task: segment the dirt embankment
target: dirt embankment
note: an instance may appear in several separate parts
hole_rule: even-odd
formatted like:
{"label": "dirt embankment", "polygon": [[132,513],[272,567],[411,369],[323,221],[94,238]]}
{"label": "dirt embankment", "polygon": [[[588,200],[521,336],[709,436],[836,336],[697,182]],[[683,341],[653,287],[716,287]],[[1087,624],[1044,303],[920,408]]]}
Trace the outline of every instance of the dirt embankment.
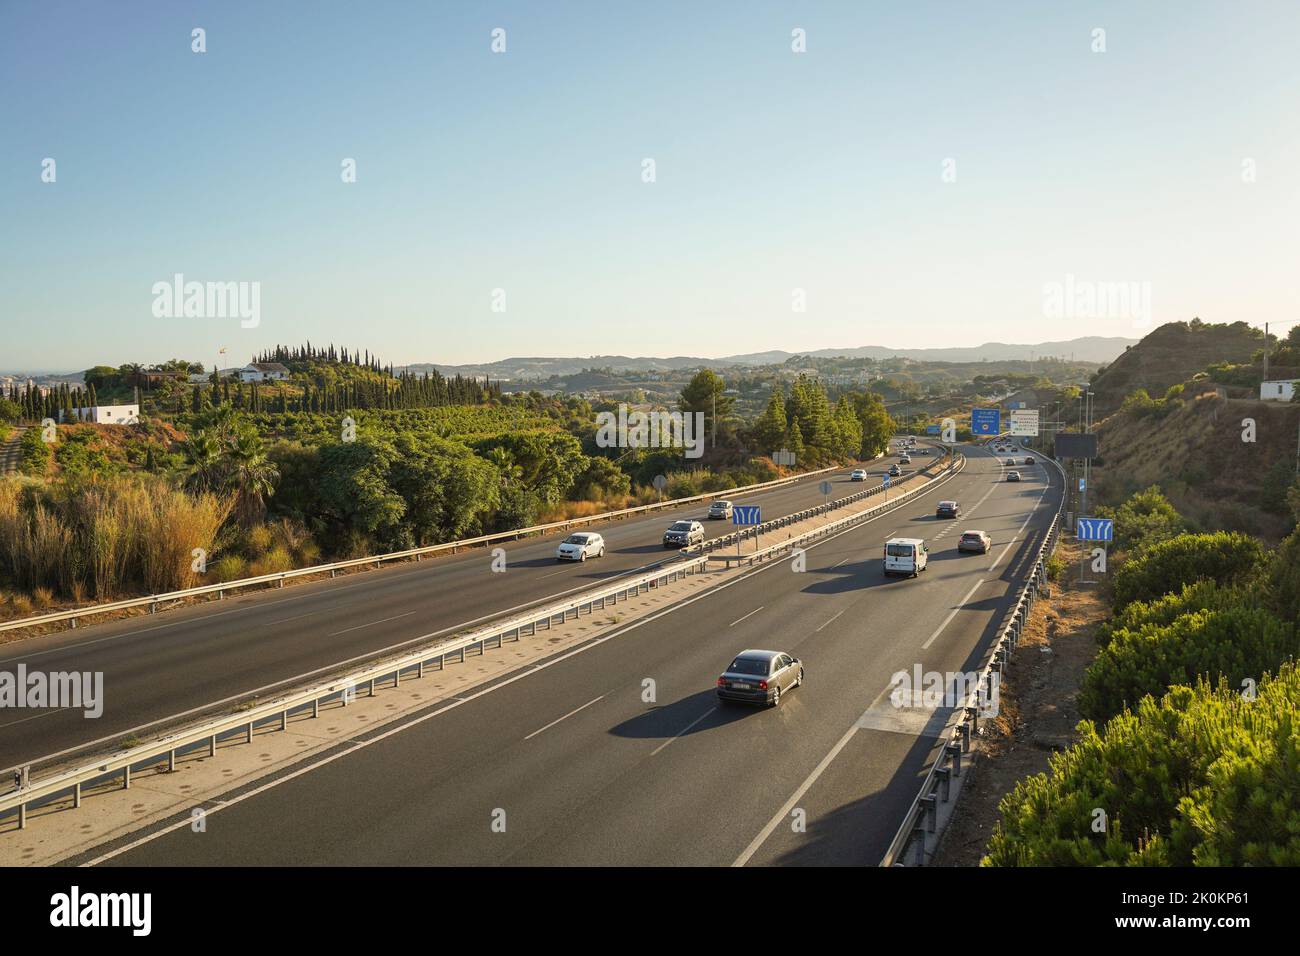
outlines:
{"label": "dirt embankment", "polygon": [[1073,542],[1063,542],[1057,554],[1067,562],[1060,580],[1052,584],[1051,600],[1037,601],[1009,669],[1000,686],[1000,717],[984,724],[990,734],[982,739],[982,748],[933,863],[938,866],[977,866],[1000,815],[998,804],[1021,778],[1047,771],[1050,754],[1069,746],[1075,739],[1074,728],[1080,719],[1076,703],[1082,674],[1097,652],[1093,629],[1110,614],[1096,584],[1080,584],[1078,551]]}

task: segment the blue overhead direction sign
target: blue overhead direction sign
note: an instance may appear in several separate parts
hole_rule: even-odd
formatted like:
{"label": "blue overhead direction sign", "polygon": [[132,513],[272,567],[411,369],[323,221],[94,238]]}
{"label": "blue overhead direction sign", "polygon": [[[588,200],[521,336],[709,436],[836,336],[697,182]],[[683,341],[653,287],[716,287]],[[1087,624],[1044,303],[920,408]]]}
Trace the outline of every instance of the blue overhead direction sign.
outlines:
{"label": "blue overhead direction sign", "polygon": [[1000,410],[996,408],[973,408],[971,414],[971,430],[974,435],[992,436],[1000,433]]}
{"label": "blue overhead direction sign", "polygon": [[1077,528],[1077,539],[1087,541],[1104,541],[1108,542],[1113,540],[1113,519],[1086,517],[1079,517]]}
{"label": "blue overhead direction sign", "polygon": [[927,434],[940,434],[941,430],[940,425],[936,424],[932,424],[927,426],[926,431]]}
{"label": "blue overhead direction sign", "polygon": [[732,523],[735,525],[755,525],[761,523],[760,506],[744,506],[736,505],[733,510]]}

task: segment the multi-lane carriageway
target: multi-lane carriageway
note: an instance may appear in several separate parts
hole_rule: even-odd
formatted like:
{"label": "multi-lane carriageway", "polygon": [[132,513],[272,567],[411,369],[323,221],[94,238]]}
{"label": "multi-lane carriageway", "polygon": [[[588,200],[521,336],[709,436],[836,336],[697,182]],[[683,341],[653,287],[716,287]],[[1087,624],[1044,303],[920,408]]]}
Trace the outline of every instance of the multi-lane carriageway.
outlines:
{"label": "multi-lane carriageway", "polygon": [[[933,491],[807,550],[807,571],[793,574],[789,561],[763,565],[719,589],[654,613],[519,678],[498,681],[458,700],[437,703],[416,722],[400,725],[336,759],[320,758],[209,811],[206,836],[181,827],[140,834],[92,856],[103,863],[134,865],[341,864],[873,864],[879,860],[914,796],[938,741],[931,735],[860,720],[884,699],[892,673],[902,670],[974,670],[1060,501],[1062,480],[1050,465],[1021,466],[1022,483],[1004,482],[1006,467],[984,448],[969,448],[966,471]],[[805,661],[807,680],[774,710],[718,706],[713,679],[736,651],[747,646],[788,650]],[[930,568],[917,579],[885,579],[881,573],[881,545],[890,536],[925,537],[931,550]],[[995,545],[988,555],[959,555],[955,543],[964,526],[988,530]],[[957,498],[965,513],[955,523],[933,517],[939,498]],[[642,701],[643,680],[656,681],[657,704]],[[340,626],[333,611],[315,630]],[[804,832],[790,825],[802,811]]]}
{"label": "multi-lane carriageway", "polygon": [[[86,721],[80,711],[0,712],[0,768],[16,766],[102,738],[115,741],[131,733],[144,738],[151,723],[218,702],[309,682],[317,671],[331,671],[347,660],[365,661],[408,643],[421,643],[518,610],[607,583],[678,556],[662,546],[662,532],[674,519],[699,518],[711,537],[733,531],[729,522],[706,520],[706,506],[698,503],[580,529],[602,532],[608,545],[604,559],[558,564],[554,552],[562,534],[505,543],[506,572],[491,572],[491,549],[473,549],[418,563],[399,563],[345,577],[256,592],[232,592],[226,599],[150,616],[94,625],[0,647],[0,669],[12,671],[22,662],[31,670],[103,673],[106,702],[103,717]],[[832,500],[863,488],[843,471],[740,497],[739,502],[760,505],[765,520],[802,510],[827,500],[818,487],[824,480],[833,483]],[[893,457],[869,464],[870,484],[879,484]],[[914,469],[933,459],[916,458]]]}

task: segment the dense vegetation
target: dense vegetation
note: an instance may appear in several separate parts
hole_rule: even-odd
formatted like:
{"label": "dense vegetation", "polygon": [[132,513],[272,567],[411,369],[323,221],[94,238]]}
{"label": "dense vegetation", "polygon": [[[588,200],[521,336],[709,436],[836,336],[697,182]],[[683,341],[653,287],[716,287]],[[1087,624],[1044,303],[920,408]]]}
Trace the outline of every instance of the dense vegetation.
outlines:
{"label": "dense vegetation", "polygon": [[[252,384],[211,376],[196,384],[185,381],[197,364],[176,360],[156,369],[99,366],[87,371],[85,388],[18,394],[17,418],[59,417],[57,411],[129,388],[142,402],[141,423],[131,426],[59,425],[52,443],[37,424],[21,440],[21,468],[28,481],[6,480],[0,539],[10,558],[0,570],[0,583],[15,589],[10,615],[56,598],[78,601],[284,570],[320,561],[411,548],[674,497],[694,496],[773,479],[784,473],[766,456],[781,449],[794,452],[800,469],[871,456],[883,448],[895,428],[878,394],[844,393],[833,407],[821,382],[805,377],[771,393],[767,415],[757,422],[741,419],[723,379],[708,369],[695,373],[675,402],[682,412],[703,414],[707,439],[704,458],[687,458],[682,448],[601,448],[596,441],[596,414],[615,405],[533,392],[506,396],[494,384],[438,374],[397,374],[368,354],[308,346],[278,347],[257,358],[288,367],[288,381]],[[667,478],[662,493],[653,486],[660,474]],[[157,559],[172,569],[160,576]]]}
{"label": "dense vegetation", "polygon": [[[985,865],[1300,865],[1300,690],[1296,610],[1300,603],[1300,528],[1294,529],[1275,554],[1268,554],[1258,541],[1237,533],[1182,533],[1183,520],[1154,487],[1114,511],[1117,538],[1129,549],[1112,582],[1113,618],[1098,630],[1099,652],[1083,679],[1078,743],[1052,757],[1049,772],[1023,780],[1001,803],[1002,818],[989,845]],[[1300,485],[1288,496],[1300,521]]]}

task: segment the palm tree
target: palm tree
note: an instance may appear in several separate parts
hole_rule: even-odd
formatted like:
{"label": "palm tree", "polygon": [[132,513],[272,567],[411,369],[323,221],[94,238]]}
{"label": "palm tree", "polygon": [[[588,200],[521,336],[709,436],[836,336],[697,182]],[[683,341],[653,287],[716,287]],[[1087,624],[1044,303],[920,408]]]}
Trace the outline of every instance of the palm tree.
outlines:
{"label": "palm tree", "polygon": [[183,448],[188,464],[186,484],[191,489],[201,491],[217,491],[224,483],[224,466],[222,444],[215,436],[206,431],[197,431],[185,441]]}
{"label": "palm tree", "polygon": [[267,454],[260,435],[251,427],[241,427],[236,432],[226,454],[228,485],[236,495],[236,512],[241,522],[247,527],[260,519],[264,511],[265,499],[273,493],[275,481],[279,476],[277,467]]}
{"label": "palm tree", "polygon": [[485,456],[488,461],[495,465],[501,474],[501,483],[505,486],[522,477],[523,470],[515,461],[510,451],[503,447],[496,447],[489,450]]}

